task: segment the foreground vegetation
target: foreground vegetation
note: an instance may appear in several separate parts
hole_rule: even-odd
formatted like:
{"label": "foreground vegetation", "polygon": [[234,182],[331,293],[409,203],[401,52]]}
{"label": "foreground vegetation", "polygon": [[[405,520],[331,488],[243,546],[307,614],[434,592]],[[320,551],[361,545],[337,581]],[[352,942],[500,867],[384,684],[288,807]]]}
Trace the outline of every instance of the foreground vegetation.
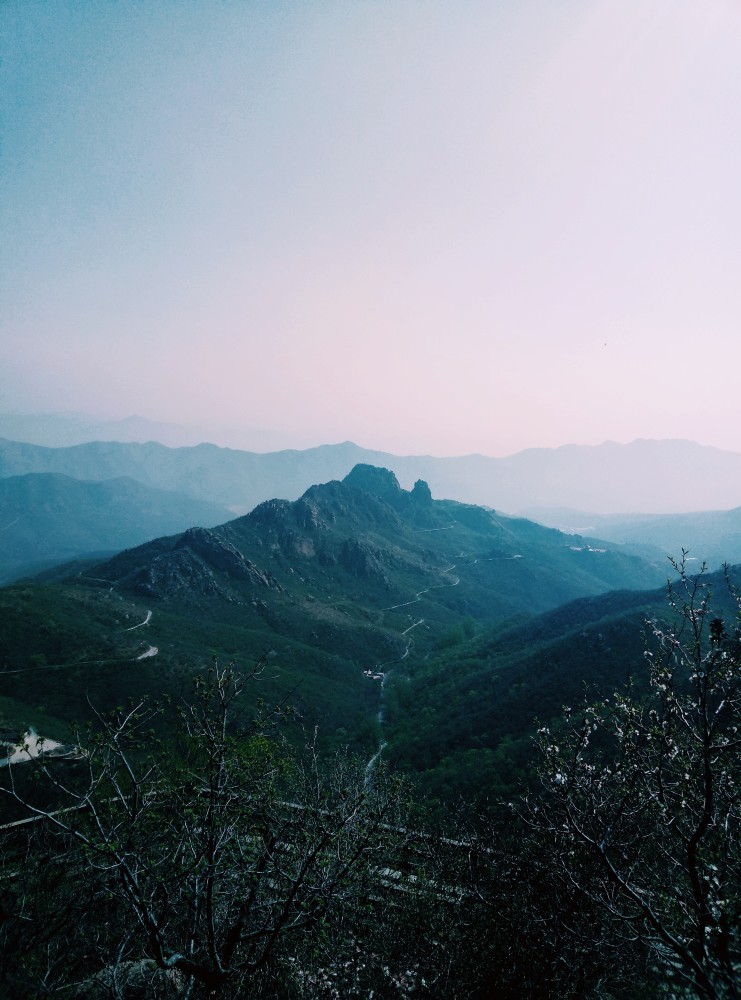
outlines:
{"label": "foreground vegetation", "polygon": [[[741,648],[736,621],[713,614],[704,576],[689,578],[681,564],[672,625],[651,624],[643,674],[617,694],[567,709],[559,722],[540,728],[540,786],[484,812],[461,809],[429,822],[404,783],[379,766],[345,753],[320,754],[310,733],[298,749],[285,741],[286,712],[243,700],[243,687],[262,683],[216,661],[184,704],[131,701],[79,733],[75,761],[44,757],[5,769],[3,799],[34,821],[3,829],[0,997],[352,997],[518,998],[694,996],[707,1000],[737,997],[741,952],[741,798]],[[156,736],[165,715],[171,716],[167,740]]]}

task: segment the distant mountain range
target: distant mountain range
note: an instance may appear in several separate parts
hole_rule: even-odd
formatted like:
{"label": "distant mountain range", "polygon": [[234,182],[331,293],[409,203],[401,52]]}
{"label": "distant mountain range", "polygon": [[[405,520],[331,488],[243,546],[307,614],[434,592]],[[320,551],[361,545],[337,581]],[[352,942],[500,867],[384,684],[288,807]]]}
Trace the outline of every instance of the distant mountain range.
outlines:
{"label": "distant mountain range", "polygon": [[172,447],[189,446],[209,440],[209,434],[202,429],[149,420],[139,416],[131,416],[121,420],[98,420],[92,417],[76,413],[37,414],[0,413],[0,437],[26,442],[48,447],[64,447],[99,440],[107,441],[134,442],[157,441]]}
{"label": "distant mountain range", "polygon": [[86,553],[115,551],[139,544],[161,534],[170,534],[195,525],[209,527],[227,520],[230,513],[223,507],[187,496],[148,487],[127,476],[95,482],[78,480],[58,473],[31,473],[25,475],[0,478],[0,583]]}
{"label": "distant mountain range", "polygon": [[563,508],[532,508],[524,512],[526,516],[538,522],[569,533],[602,538],[628,546],[652,559],[668,552],[678,558],[683,548],[688,551],[690,563],[706,562],[710,568],[716,568],[725,563],[741,563],[741,506],[729,510],[711,511],[669,515],[623,514],[604,515]]}
{"label": "distant mountain range", "polygon": [[23,414],[0,412],[0,437],[51,447],[63,447],[95,441],[141,442],[156,441],[171,447],[191,446],[208,441],[217,441],[222,445],[240,449],[275,450],[288,445],[288,435],[277,431],[247,426],[220,429],[216,438],[212,432],[202,427],[152,420],[136,415],[117,420],[104,420],[80,413]]}
{"label": "distant mountain range", "polygon": [[409,488],[419,478],[428,482],[434,495],[492,507],[511,513],[535,507],[569,507],[601,513],[670,513],[733,508],[741,504],[741,454],[698,445],[687,441],[636,441],[629,445],[567,446],[555,449],[531,449],[503,459],[476,455],[448,459],[425,456],[402,457],[364,449],[349,442],[298,451],[284,451],[261,454],[202,444],[193,447],[169,448],[157,443],[93,442],[65,448],[50,448],[0,438],[0,477],[36,472],[55,472],[85,480],[102,480],[126,475],[151,487],[170,490],[228,507],[235,513],[247,512],[263,500],[275,498],[296,499],[312,484],[343,478],[355,464],[363,463],[386,467],[396,474],[402,486]]}
{"label": "distant mountain range", "polygon": [[[96,441],[58,449],[0,438],[0,574],[0,583],[49,564],[95,551],[118,549],[191,526],[211,526],[248,511],[267,499],[298,499],[312,484],[343,479],[358,462],[391,469],[406,489],[419,479],[428,482],[434,495],[509,512],[523,511],[532,519],[583,535],[617,541],[652,560],[678,555],[683,547],[712,566],[741,560],[741,455],[682,441],[637,441],[632,444],[529,450],[502,460],[475,455],[456,458],[402,457],[366,450],[351,443],[264,454],[221,448],[211,444],[174,448],[158,443]],[[666,511],[697,511],[718,508],[717,513],[657,515]],[[24,481],[24,476],[50,477]],[[572,508],[595,511],[586,515]]]}

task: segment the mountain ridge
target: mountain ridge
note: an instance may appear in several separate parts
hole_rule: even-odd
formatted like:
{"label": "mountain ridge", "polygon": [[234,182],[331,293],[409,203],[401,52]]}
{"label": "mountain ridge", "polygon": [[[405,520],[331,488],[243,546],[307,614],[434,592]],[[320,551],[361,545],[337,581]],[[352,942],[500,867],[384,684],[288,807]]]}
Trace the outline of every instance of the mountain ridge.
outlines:
{"label": "mountain ridge", "polygon": [[741,506],[726,510],[711,510],[688,513],[664,514],[647,514],[638,512],[629,514],[601,514],[566,508],[529,508],[522,512],[524,516],[543,524],[565,532],[588,536],[597,536],[623,545],[638,553],[653,557],[664,551],[678,557],[684,549],[691,563],[705,563],[713,570],[726,563],[741,563]]}
{"label": "mountain ridge", "polygon": [[734,508],[741,503],[741,454],[681,440],[651,441],[643,438],[629,444],[565,445],[555,449],[529,449],[503,459],[477,455],[448,458],[429,456],[396,456],[363,448],[350,442],[307,449],[263,453],[242,451],[205,443],[190,447],[172,448],[156,443],[93,442],[62,448],[49,448],[0,438],[0,477],[35,472],[57,472],[81,479],[106,479],[126,474],[154,488],[168,489],[228,507],[234,514],[245,513],[264,500],[279,496],[297,500],[311,484],[344,478],[355,464],[362,463],[391,469],[406,489],[419,479],[428,483],[434,495],[515,513],[533,507],[576,507],[602,513],[629,513],[639,510],[647,513],[686,512]]}
{"label": "mountain ridge", "polygon": [[185,495],[146,486],[134,478],[123,476],[97,481],[80,480],[60,473],[27,473],[22,475],[0,478],[0,583],[42,567],[72,559],[91,552],[116,550],[138,544],[156,536],[182,530],[196,522],[210,527],[223,521],[230,515],[226,508]]}
{"label": "mountain ridge", "polygon": [[[554,607],[564,592],[570,596],[612,589],[631,580],[650,582],[663,579],[663,569],[622,552],[616,544],[600,550],[555,530],[477,506],[448,500],[433,500],[426,482],[419,480],[411,491],[402,489],[393,471],[359,463],[342,479],[311,486],[297,501],[268,499],[248,513],[197,536],[212,554],[223,549],[215,567],[234,577],[226,551],[237,553],[264,574],[269,572],[288,590],[291,576],[337,565],[353,576],[368,576],[370,565],[378,565],[378,554],[416,572],[424,564],[438,574],[448,567],[494,563],[500,560],[532,560],[534,573],[546,572],[545,553],[561,567],[552,582],[553,595],[546,603]],[[149,542],[119,554],[99,569],[112,580],[131,579],[131,564],[148,560],[150,552],[160,561],[165,553],[195,551],[195,536],[187,532]],[[503,575],[493,566],[477,570],[484,591]]]}

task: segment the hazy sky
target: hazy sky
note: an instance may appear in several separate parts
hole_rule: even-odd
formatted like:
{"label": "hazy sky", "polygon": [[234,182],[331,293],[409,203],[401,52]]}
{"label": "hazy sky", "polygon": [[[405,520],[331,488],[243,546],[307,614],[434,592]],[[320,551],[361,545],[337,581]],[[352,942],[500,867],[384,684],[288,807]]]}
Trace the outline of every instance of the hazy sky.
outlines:
{"label": "hazy sky", "polygon": [[505,455],[526,447],[678,436],[741,451],[741,0],[197,0],[126,2],[3,0],[0,102],[2,142],[0,410],[78,411],[116,418],[134,414],[211,428],[244,428],[244,445],[259,450],[345,441],[399,453]]}

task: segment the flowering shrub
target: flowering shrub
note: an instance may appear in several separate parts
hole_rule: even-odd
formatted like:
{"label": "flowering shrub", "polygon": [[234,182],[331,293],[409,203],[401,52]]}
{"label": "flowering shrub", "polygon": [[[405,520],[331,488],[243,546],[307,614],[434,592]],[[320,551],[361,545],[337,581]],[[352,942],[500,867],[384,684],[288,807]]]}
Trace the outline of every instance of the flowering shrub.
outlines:
{"label": "flowering shrub", "polygon": [[[532,821],[551,836],[558,864],[587,897],[599,902],[613,922],[616,939],[644,941],[671,982],[687,984],[701,998],[735,997],[741,960],[739,925],[741,918],[741,735],[741,644],[738,631],[711,610],[712,595],[704,583],[704,567],[697,577],[688,577],[683,553],[677,587],[669,589],[672,623],[646,622],[650,647],[646,650],[647,690],[631,684],[626,691],[574,711],[567,709],[557,735],[543,727],[538,734],[546,799],[531,808]],[[727,581],[738,610],[739,597]]]}

